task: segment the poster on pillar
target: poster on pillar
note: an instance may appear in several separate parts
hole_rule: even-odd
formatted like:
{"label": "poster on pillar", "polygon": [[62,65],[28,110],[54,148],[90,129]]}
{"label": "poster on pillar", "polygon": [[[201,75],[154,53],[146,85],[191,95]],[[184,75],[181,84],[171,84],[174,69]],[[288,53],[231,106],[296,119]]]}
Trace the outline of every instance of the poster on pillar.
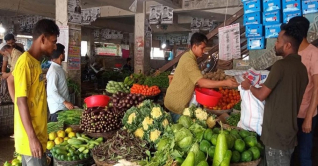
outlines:
{"label": "poster on pillar", "polygon": [[193,19],[192,17],[191,25],[190,26],[191,30],[199,30],[201,28],[202,22],[203,19],[201,18],[194,17]]}
{"label": "poster on pillar", "polygon": [[81,46],[81,29],[70,29],[69,32],[69,43],[70,41],[69,45],[74,46]]}
{"label": "poster on pillar", "polygon": [[163,6],[163,8],[161,18],[161,24],[173,24],[173,8],[167,6]]}
{"label": "poster on pillar", "polygon": [[158,5],[154,6],[150,6],[149,22],[151,24],[159,24],[160,22],[162,10],[162,5]]}
{"label": "poster on pillar", "polygon": [[81,0],[68,0],[67,4],[68,4],[67,8],[68,18],[68,22],[71,23],[77,24],[81,24],[82,19],[81,14]]}
{"label": "poster on pillar", "polygon": [[213,27],[214,21],[214,20],[206,18],[205,18],[200,29],[200,30],[204,31],[208,31]]}
{"label": "poster on pillar", "polygon": [[65,60],[67,63],[68,57],[68,53],[69,37],[69,27],[67,26],[61,26],[59,27],[60,31],[60,34],[57,39],[57,43],[59,43],[65,46]]}
{"label": "poster on pillar", "polygon": [[101,30],[99,29],[94,29],[93,33],[94,41],[99,41],[100,39],[101,34]]}
{"label": "poster on pillar", "polygon": [[219,59],[224,60],[228,60],[241,58],[240,36],[240,28],[239,23],[235,23],[237,24],[234,24],[220,28],[219,29]]}
{"label": "poster on pillar", "polygon": [[71,46],[70,44],[69,48],[68,65],[68,69],[71,70],[80,70],[81,66],[80,58],[81,48],[78,46]]}
{"label": "poster on pillar", "polygon": [[96,21],[97,18],[100,17],[100,8],[90,8],[86,9],[82,9],[81,12],[81,16],[82,22],[81,20],[82,25],[89,25],[92,23],[90,22]]}

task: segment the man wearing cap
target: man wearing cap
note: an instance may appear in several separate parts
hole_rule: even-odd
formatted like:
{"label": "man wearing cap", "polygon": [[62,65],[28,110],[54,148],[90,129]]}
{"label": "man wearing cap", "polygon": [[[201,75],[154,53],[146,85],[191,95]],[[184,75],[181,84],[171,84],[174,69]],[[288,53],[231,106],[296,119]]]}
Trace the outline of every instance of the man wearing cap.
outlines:
{"label": "man wearing cap", "polygon": [[52,122],[56,122],[57,120],[57,112],[69,109],[73,109],[74,108],[73,104],[69,102],[70,100],[66,77],[65,73],[61,65],[65,58],[64,51],[65,47],[61,44],[57,44],[57,49],[53,51],[52,56],[51,54],[52,61],[51,65],[48,71],[46,76],[47,80],[47,100],[50,112],[50,121]]}
{"label": "man wearing cap", "polygon": [[311,166],[312,164],[311,154],[313,146],[313,142],[314,130],[316,126],[317,122],[317,116],[318,94],[318,48],[308,42],[307,38],[307,34],[309,29],[310,22],[306,18],[301,16],[297,16],[289,20],[288,24],[284,26],[290,26],[294,25],[300,27],[301,31],[300,32],[303,37],[302,43],[299,47],[298,53],[301,57],[301,62],[305,65],[307,69],[308,77],[309,81],[305,91],[299,111],[297,118],[298,126],[298,145],[296,149],[299,150],[299,157],[301,166]]}

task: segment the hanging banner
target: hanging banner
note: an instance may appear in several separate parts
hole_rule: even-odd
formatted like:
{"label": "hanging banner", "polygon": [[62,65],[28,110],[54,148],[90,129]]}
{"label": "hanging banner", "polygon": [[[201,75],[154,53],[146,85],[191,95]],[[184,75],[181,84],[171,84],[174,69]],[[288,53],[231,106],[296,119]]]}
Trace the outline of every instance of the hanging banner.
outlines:
{"label": "hanging banner", "polygon": [[240,30],[239,23],[235,24],[234,24],[220,28],[219,29],[219,59],[224,60],[228,60],[241,58],[240,36]]}
{"label": "hanging banner", "polygon": [[79,29],[70,29],[69,32],[69,41],[70,41],[69,45],[72,46],[81,46],[81,30]]}
{"label": "hanging banner", "polygon": [[65,47],[65,60],[67,63],[68,57],[68,53],[69,37],[69,27],[67,26],[62,26],[64,27],[59,27],[60,31],[60,34],[57,39],[57,43],[63,44]]}
{"label": "hanging banner", "polygon": [[94,41],[98,41],[100,39],[101,33],[100,34],[100,29],[94,29],[93,33],[94,39]]}
{"label": "hanging banner", "polygon": [[81,24],[82,19],[81,14],[81,0],[68,0],[67,13],[68,11],[68,22],[70,23]]}
{"label": "hanging banner", "polygon": [[161,24],[173,24],[173,8],[171,8],[167,6],[163,6],[163,8],[161,18]]}
{"label": "hanging banner", "polygon": [[100,8],[89,8],[87,9],[82,9],[81,12],[82,21],[81,21],[83,25],[89,25],[92,23],[90,22],[96,21],[97,18],[100,17]]}
{"label": "hanging banner", "polygon": [[149,22],[151,24],[159,24],[161,16],[162,10],[162,5],[158,5],[154,6],[150,6]]}
{"label": "hanging banner", "polygon": [[71,70],[80,70],[81,66],[80,57],[81,52],[81,48],[78,46],[69,46],[69,50],[68,63],[68,69]]}
{"label": "hanging banner", "polygon": [[205,31],[209,31],[213,26],[214,22],[214,20],[206,18],[205,18],[200,29],[201,30]]}
{"label": "hanging banner", "polygon": [[191,28],[190,26],[191,30],[199,30],[201,27],[203,21],[202,20],[204,19],[195,17],[193,18],[192,19],[191,24]]}

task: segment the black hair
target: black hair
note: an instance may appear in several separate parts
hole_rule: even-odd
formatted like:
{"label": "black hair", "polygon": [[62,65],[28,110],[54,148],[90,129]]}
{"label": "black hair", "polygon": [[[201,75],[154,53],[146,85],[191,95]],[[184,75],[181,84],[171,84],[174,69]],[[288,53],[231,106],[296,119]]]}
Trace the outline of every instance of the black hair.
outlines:
{"label": "black hair", "polygon": [[195,33],[192,35],[190,42],[192,48],[193,45],[200,45],[202,42],[207,43],[208,41],[207,37],[203,34],[201,33],[197,33],[199,32]]}
{"label": "black hair", "polygon": [[301,34],[305,37],[303,38],[307,38],[307,34],[310,26],[310,22],[309,21],[306,17],[301,16],[297,16],[292,18],[291,18],[288,23],[288,25],[298,25],[298,26],[300,29]]}
{"label": "black hair", "polygon": [[13,34],[10,33],[8,34],[4,37],[4,39],[6,42],[10,40],[15,40],[15,38]]}
{"label": "black hair", "polygon": [[[0,49],[3,51],[8,50],[6,49],[10,49],[13,48],[9,45],[5,45]],[[11,40],[11,39],[10,38],[10,40]]]}
{"label": "black hair", "polygon": [[59,43],[57,43],[56,46],[57,46],[56,50],[54,50],[51,56],[51,59],[56,59],[60,57],[60,55],[64,53],[65,46]]}
{"label": "black hair", "polygon": [[127,58],[126,61],[127,62],[131,61],[131,58]]}
{"label": "black hair", "polygon": [[35,40],[40,36],[43,34],[47,37],[52,35],[56,35],[59,36],[60,32],[58,27],[54,21],[47,19],[41,19],[43,20],[39,20],[35,25],[35,26],[33,30],[33,40]]}
{"label": "black hair", "polygon": [[165,9],[167,9],[167,7],[162,8]]}
{"label": "black hair", "polygon": [[288,42],[290,42],[294,51],[297,52],[298,52],[299,47],[303,39],[303,35],[300,33],[298,33],[302,30],[301,29],[300,25],[293,24],[288,26],[282,27],[282,29],[280,29],[285,31],[284,36],[288,38]]}

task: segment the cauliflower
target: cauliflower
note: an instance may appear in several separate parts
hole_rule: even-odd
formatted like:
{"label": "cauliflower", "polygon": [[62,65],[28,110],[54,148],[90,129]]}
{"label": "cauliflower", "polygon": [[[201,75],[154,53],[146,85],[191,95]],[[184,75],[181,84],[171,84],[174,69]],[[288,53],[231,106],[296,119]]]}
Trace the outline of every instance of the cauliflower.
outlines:
{"label": "cauliflower", "polygon": [[148,137],[150,137],[150,141],[152,142],[156,142],[154,141],[158,140],[159,136],[160,138],[161,131],[160,131],[156,129],[157,130],[154,130],[150,132],[150,136]]}
{"label": "cauliflower", "polygon": [[184,109],[183,114],[183,115],[188,116],[192,118],[194,117],[194,111],[196,108],[197,107],[193,104],[189,107]]}
{"label": "cauliflower", "polygon": [[197,108],[195,111],[195,116],[198,120],[205,121],[207,120],[208,116],[207,112],[204,110],[201,109],[203,108]]}
{"label": "cauliflower", "polygon": [[214,116],[209,116],[207,120],[206,119],[206,124],[207,124],[209,128],[212,128],[216,125],[216,121]]}
{"label": "cauliflower", "polygon": [[143,105],[143,103],[140,103],[138,106],[138,108],[141,108]]}
{"label": "cauliflower", "polygon": [[135,112],[131,114],[130,114],[128,118],[128,122],[126,123],[131,124],[132,124],[132,123],[136,117],[136,113]]}
{"label": "cauliflower", "polygon": [[161,117],[162,116],[162,112],[160,107],[153,107],[151,113],[152,118],[157,119]]}
{"label": "cauliflower", "polygon": [[142,123],[143,128],[145,131],[148,130],[150,124],[151,126],[153,123],[153,119],[149,117],[145,117]]}
{"label": "cauliflower", "polygon": [[169,123],[168,119],[164,119],[162,122],[163,127],[166,128]]}
{"label": "cauliflower", "polygon": [[144,130],[142,128],[138,128],[134,133],[135,137],[137,137],[141,139],[144,137]]}

